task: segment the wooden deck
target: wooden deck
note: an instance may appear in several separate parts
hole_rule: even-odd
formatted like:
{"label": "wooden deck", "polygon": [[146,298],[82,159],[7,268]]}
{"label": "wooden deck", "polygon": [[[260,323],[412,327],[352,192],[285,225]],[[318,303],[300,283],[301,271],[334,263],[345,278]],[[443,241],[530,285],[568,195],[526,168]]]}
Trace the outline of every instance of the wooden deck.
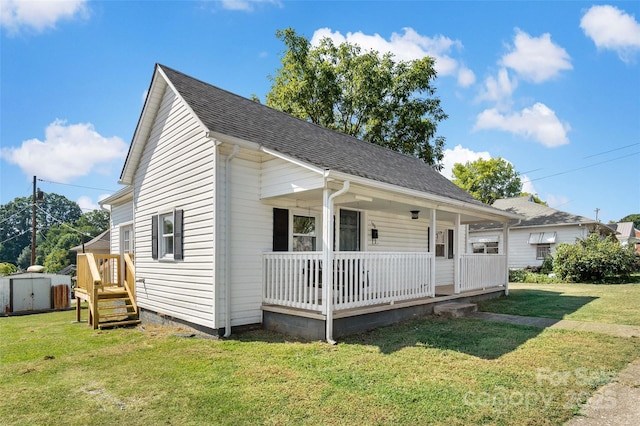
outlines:
{"label": "wooden deck", "polygon": [[76,321],[81,321],[82,301],[87,302],[89,314],[88,323],[95,329],[136,324],[140,322],[138,309],[135,297],[135,276],[133,262],[133,255],[101,255],[88,253],[78,255],[77,287],[75,289],[76,301]]}

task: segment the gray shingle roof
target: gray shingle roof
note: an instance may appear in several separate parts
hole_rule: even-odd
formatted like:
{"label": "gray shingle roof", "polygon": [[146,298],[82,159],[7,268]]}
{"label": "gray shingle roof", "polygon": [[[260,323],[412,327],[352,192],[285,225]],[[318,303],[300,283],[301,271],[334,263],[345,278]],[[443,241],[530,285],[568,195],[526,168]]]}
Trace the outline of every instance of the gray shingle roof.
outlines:
{"label": "gray shingle roof", "polygon": [[322,169],[335,171],[453,199],[487,207],[458,187],[421,160],[321,127],[216,87],[162,65],[158,65],[182,97],[209,130],[255,143]]}
{"label": "gray shingle roof", "polygon": [[[527,196],[513,198],[499,199],[494,202],[492,206],[499,209],[520,215],[524,217],[519,224],[517,221],[512,221],[513,228],[521,227],[540,226],[562,225],[591,224],[597,223],[595,220],[551,208],[534,202]],[[484,230],[502,228],[502,223],[488,223],[486,224],[475,224],[470,226],[470,230]]]}

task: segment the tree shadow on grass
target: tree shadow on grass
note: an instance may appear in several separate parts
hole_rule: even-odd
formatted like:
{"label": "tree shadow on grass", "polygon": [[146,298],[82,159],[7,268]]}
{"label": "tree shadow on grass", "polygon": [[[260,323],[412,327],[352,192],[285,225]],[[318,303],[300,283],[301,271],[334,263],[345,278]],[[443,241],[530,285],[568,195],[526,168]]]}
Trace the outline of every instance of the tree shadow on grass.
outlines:
{"label": "tree shadow on grass", "polygon": [[[449,319],[431,316],[426,316],[338,339],[340,343],[373,346],[377,346],[382,353],[390,354],[404,348],[417,346],[458,352],[489,360],[498,358],[513,351],[529,340],[536,337],[545,329],[541,326],[522,325],[468,318]],[[552,318],[561,318],[565,315],[574,312],[597,298],[592,297],[564,296],[558,292],[539,290],[514,290],[506,297],[480,302],[481,311]],[[243,341],[258,340],[273,343],[298,342],[304,343],[308,341],[265,330],[236,334],[234,338]]]}
{"label": "tree shadow on grass", "polygon": [[496,359],[512,351],[530,339],[534,338],[544,330],[541,328],[462,318],[450,319],[435,317],[425,317],[420,319],[413,320],[344,338],[344,343],[378,346],[382,353],[390,354],[406,347],[418,346],[459,352],[485,359]]}
{"label": "tree shadow on grass", "polygon": [[597,299],[597,297],[563,295],[561,292],[554,291],[531,289],[515,289],[510,291],[509,296],[478,302],[478,310],[488,312],[516,315],[559,319],[563,319],[567,315],[573,313],[589,303]]}

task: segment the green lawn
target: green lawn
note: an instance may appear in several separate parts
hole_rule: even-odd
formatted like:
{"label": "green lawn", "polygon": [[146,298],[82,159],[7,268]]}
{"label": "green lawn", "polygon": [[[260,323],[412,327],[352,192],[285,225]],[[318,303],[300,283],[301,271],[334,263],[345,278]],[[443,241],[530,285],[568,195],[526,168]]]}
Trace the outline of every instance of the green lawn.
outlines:
{"label": "green lawn", "polygon": [[490,312],[540,317],[640,326],[640,283],[614,285],[592,284],[519,284],[510,284],[509,296],[479,303],[479,310]]}
{"label": "green lawn", "polygon": [[640,341],[579,332],[548,330],[467,319],[450,320],[423,318],[343,339],[335,347],[322,342],[299,342],[265,331],[246,332],[227,340],[184,338],[176,330],[156,328],[94,331],[85,324],[73,323],[74,311],[0,319],[0,423],[21,425],[56,424],[86,425],[123,424],[131,425],[274,424],[435,424],[459,425],[476,424],[562,424],[577,411],[578,404],[640,354]]}

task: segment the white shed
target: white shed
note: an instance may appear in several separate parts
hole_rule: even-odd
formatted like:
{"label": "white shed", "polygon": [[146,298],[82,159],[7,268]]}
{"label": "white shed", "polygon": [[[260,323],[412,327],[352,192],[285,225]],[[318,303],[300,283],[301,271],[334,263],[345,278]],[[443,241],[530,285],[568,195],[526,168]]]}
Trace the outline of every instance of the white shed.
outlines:
{"label": "white shed", "polygon": [[70,276],[53,274],[27,272],[0,277],[0,308],[4,314],[23,312],[35,312],[59,309],[66,309],[70,307]]}

